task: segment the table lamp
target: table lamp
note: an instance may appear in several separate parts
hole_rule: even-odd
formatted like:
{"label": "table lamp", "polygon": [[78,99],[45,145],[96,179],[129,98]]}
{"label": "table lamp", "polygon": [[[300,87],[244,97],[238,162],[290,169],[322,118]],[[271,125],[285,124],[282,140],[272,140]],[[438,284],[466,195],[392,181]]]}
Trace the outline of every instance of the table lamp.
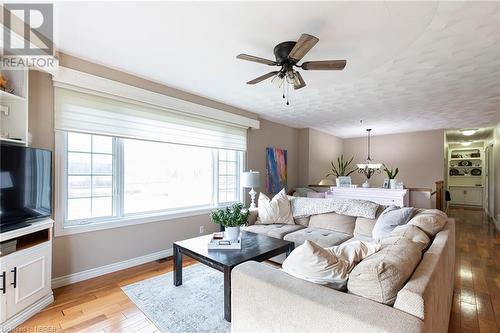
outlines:
{"label": "table lamp", "polygon": [[254,209],[256,208],[255,201],[255,196],[257,192],[253,188],[258,188],[260,185],[260,173],[257,171],[253,171],[251,170],[247,172],[243,172],[241,175],[241,179],[242,187],[246,188],[250,188],[252,189],[248,192],[251,198],[251,202],[250,209]]}

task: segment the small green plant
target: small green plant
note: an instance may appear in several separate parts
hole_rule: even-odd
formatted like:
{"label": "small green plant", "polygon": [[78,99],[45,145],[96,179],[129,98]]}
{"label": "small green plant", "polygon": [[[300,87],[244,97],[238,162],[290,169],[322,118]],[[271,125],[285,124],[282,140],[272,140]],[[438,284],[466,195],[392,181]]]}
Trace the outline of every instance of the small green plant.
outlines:
{"label": "small green plant", "polygon": [[332,165],[331,171],[325,176],[327,177],[332,176],[332,175],[337,177],[342,176],[348,176],[353,173],[357,169],[353,169],[349,171],[348,170],[348,169],[354,158],[354,156],[348,161],[344,159],[343,153],[341,156],[337,158],[337,164],[336,166],[332,160],[331,163],[331,167]]}
{"label": "small green plant", "polygon": [[384,164],[383,163],[384,171],[386,173],[389,179],[395,179],[399,171],[400,170],[396,167],[395,169],[390,169]]}
{"label": "small green plant", "polygon": [[231,206],[224,208],[215,210],[210,213],[211,218],[214,223],[221,225],[225,227],[237,227],[246,224],[248,217],[250,213],[248,209],[244,208],[242,203],[236,203]]}

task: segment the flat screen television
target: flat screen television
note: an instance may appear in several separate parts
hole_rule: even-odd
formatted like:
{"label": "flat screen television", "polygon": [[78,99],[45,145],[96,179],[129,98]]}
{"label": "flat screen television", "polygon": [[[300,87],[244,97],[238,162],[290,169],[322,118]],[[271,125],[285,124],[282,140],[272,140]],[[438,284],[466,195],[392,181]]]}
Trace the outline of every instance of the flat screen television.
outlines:
{"label": "flat screen television", "polygon": [[1,143],[0,149],[0,232],[4,232],[23,227],[30,224],[29,222],[35,219],[51,216],[52,210],[51,204],[52,193],[52,178],[52,153],[48,150],[12,145]]}

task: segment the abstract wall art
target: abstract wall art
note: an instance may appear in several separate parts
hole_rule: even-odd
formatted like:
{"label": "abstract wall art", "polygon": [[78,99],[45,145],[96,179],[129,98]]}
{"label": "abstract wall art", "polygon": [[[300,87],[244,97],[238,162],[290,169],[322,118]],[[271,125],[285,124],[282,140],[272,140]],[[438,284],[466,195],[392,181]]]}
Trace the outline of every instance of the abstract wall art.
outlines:
{"label": "abstract wall art", "polygon": [[266,193],[278,193],[282,189],[287,187],[287,150],[278,148],[266,148],[266,170],[267,174],[266,181]]}

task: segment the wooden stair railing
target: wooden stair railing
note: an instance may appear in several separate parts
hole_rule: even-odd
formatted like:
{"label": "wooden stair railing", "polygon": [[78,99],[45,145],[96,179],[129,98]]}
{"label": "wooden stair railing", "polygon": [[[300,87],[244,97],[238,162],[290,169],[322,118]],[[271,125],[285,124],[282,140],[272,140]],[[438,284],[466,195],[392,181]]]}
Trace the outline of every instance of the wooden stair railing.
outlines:
{"label": "wooden stair railing", "polygon": [[436,195],[436,209],[443,211],[443,203],[444,185],[444,181],[442,180],[435,182],[436,190],[430,194],[432,195]]}

